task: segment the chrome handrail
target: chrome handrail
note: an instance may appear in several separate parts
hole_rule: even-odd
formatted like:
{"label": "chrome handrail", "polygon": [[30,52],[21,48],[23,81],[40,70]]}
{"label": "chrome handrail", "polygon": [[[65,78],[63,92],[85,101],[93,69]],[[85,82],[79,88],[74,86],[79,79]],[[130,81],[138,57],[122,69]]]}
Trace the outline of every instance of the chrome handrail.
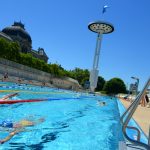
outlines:
{"label": "chrome handrail", "polygon": [[[131,110],[132,110],[132,108],[135,104],[136,102],[136,98],[126,110],[123,114],[120,119],[121,123],[123,123],[123,120],[127,113]],[[140,93],[136,96],[138,97],[140,94]]]}
{"label": "chrome handrail", "polygon": [[[120,119],[121,123],[123,123],[123,120],[127,113],[132,110],[132,108],[136,102],[136,101],[135,99],[123,114]],[[140,141],[141,134],[140,130],[136,127],[128,126],[126,126],[126,128],[130,128],[131,129],[136,130],[138,135],[137,136],[137,140]],[[137,98],[140,94],[140,93],[137,95]]]}
{"label": "chrome handrail", "polygon": [[[150,145],[148,145],[139,141],[134,140],[129,137],[126,132],[126,128],[129,126],[127,126],[129,122],[137,108],[141,100],[144,95],[150,84],[150,78],[149,78],[145,85],[143,89],[136,98],[134,102],[130,105],[133,105],[129,107],[128,111],[125,112],[121,118],[122,126],[123,133],[126,139],[132,143],[134,143],[147,149],[150,149]],[[124,117],[126,117],[124,116],[128,113],[127,117],[124,119]],[[149,138],[150,140],[150,135]],[[123,122],[123,118],[124,120]]]}
{"label": "chrome handrail", "polygon": [[140,131],[138,128],[130,126],[125,127],[131,129],[132,129],[137,131],[138,135],[137,136],[137,141],[140,141],[141,136]]}

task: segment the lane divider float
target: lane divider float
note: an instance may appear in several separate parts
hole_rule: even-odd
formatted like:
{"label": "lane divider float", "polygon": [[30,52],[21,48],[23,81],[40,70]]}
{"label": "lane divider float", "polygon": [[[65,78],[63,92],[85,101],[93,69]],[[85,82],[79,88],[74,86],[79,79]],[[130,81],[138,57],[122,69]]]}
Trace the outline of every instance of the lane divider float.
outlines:
{"label": "lane divider float", "polygon": [[5,101],[7,100],[0,101],[0,104],[11,104],[22,103],[26,103],[29,102],[27,103],[32,102],[37,102],[48,101],[61,100],[68,100],[66,99],[70,100],[75,99],[81,99],[79,98],[49,98],[47,99],[33,99],[19,100],[9,100]]}

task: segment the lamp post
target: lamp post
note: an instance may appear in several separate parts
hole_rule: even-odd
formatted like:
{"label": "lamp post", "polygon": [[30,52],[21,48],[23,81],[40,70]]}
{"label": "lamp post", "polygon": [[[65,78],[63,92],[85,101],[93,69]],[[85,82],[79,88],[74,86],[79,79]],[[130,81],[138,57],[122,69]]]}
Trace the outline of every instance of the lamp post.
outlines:
{"label": "lamp post", "polygon": [[101,21],[95,21],[97,22],[93,22],[88,25],[89,30],[93,32],[97,33],[97,39],[95,52],[94,56],[93,65],[92,69],[90,73],[90,88],[91,92],[94,92],[95,88],[97,87],[98,75],[99,72],[98,67],[100,52],[101,45],[102,39],[103,34],[107,34],[113,32],[114,30],[113,24],[112,26],[110,23],[109,23]]}
{"label": "lamp post", "polygon": [[137,96],[138,94],[138,90],[139,82],[139,78],[135,77],[132,76],[131,78],[137,81],[136,82],[135,84],[136,86],[136,91],[135,95]]}

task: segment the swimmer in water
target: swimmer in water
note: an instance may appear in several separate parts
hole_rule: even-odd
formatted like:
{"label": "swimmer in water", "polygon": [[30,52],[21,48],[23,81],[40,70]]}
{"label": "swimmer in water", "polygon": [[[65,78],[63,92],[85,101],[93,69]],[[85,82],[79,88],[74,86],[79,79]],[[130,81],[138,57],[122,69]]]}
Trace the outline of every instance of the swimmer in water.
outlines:
{"label": "swimmer in water", "polygon": [[105,106],[106,104],[106,102],[98,100],[97,102],[99,106]]}
{"label": "swimmer in water", "polygon": [[9,133],[9,135],[3,139],[1,141],[0,139],[0,144],[3,144],[8,141],[15,135],[21,132],[25,131],[25,127],[28,127],[36,125],[45,121],[45,119],[43,118],[41,118],[35,121],[33,121],[25,120],[25,119],[18,122],[19,123],[14,123],[10,120],[9,119],[2,121],[2,124],[1,122],[0,126],[6,129],[13,129],[13,131]]}
{"label": "swimmer in water", "polygon": [[0,97],[0,101],[4,100],[8,100],[13,97],[18,95],[18,93],[12,93],[14,94],[9,94],[1,98]]}

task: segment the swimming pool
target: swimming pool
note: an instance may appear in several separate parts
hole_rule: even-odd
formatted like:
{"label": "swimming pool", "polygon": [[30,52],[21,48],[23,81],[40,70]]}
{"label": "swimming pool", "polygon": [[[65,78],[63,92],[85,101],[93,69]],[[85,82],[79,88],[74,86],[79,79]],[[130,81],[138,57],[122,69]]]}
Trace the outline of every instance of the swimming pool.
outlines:
{"label": "swimming pool", "polygon": [[[26,118],[27,119],[34,120],[40,118],[45,118],[45,122],[32,127],[27,127],[27,131],[15,135],[12,139],[0,146],[0,149],[39,149],[50,150],[48,149],[57,150],[117,150],[119,141],[122,141],[123,139],[120,122],[120,116],[118,108],[117,100],[113,98],[113,100],[108,97],[97,96],[89,95],[85,93],[78,93],[64,90],[36,87],[38,86],[24,85],[19,86],[12,83],[5,83],[1,82],[0,85],[0,96],[3,96],[9,93],[15,92],[19,92],[19,96],[14,97],[13,99],[50,98],[50,101],[33,103],[21,103],[10,105],[0,105],[0,120],[10,119],[16,122]],[[97,103],[98,100],[104,101],[108,104],[104,107],[100,107]],[[1,129],[0,139],[4,138],[4,137],[9,133]]]}

